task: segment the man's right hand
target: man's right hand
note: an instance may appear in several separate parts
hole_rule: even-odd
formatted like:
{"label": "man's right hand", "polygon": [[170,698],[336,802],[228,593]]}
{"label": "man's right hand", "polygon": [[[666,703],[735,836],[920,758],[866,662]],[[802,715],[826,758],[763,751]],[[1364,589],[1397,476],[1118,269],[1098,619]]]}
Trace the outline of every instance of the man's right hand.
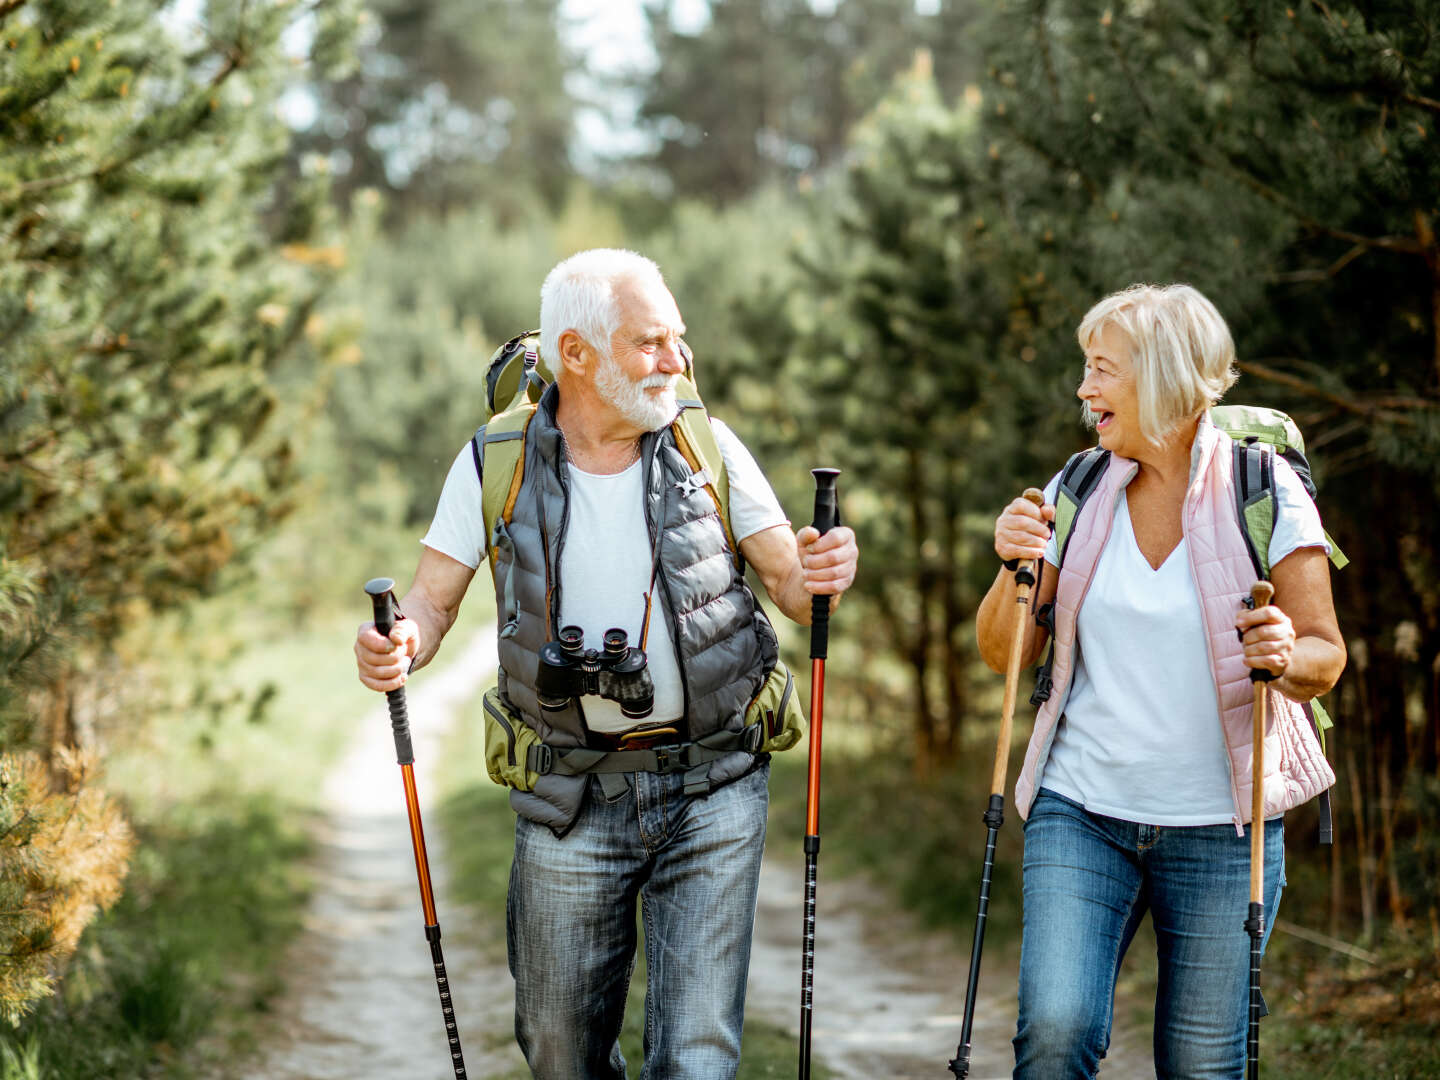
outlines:
{"label": "man's right hand", "polygon": [[372,690],[384,692],[401,688],[408,679],[408,674],[420,647],[420,634],[418,625],[412,619],[402,618],[393,627],[388,639],[380,635],[373,622],[364,623],[358,629],[354,648],[360,682]]}

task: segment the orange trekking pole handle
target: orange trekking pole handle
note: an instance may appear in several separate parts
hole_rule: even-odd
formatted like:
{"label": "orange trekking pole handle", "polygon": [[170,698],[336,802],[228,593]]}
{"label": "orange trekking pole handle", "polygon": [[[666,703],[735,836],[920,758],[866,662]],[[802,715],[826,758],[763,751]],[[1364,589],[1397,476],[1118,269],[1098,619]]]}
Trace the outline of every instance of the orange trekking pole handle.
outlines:
{"label": "orange trekking pole handle", "polygon": [[[430,946],[445,1027],[456,1080],[467,1080],[441,944],[441,933],[435,911],[434,898],[413,770],[413,753],[405,691],[402,687],[386,693],[397,758],[401,771],[425,925],[425,934]],[[376,631],[387,638],[395,623],[394,580],[387,578],[376,578],[366,583],[365,590],[372,598]]]}
{"label": "orange trekking pole handle", "polygon": [[[828,649],[829,596],[816,594],[812,599],[811,648],[812,665],[810,714],[811,718],[807,784],[806,834],[804,841],[806,872],[802,958],[802,999],[799,1071],[799,1080],[809,1080],[813,1010],[813,972],[815,929],[815,907],[819,845],[819,795],[825,666]],[[822,535],[839,523],[837,486],[839,470],[831,468],[811,469],[816,486],[813,526]]]}
{"label": "orange trekking pole handle", "polygon": [[[1251,939],[1247,1035],[1247,1080],[1259,1080],[1259,1023],[1262,1007],[1260,972],[1265,913],[1264,908],[1264,739],[1266,731],[1268,689],[1265,684],[1275,677],[1269,670],[1256,668],[1249,671],[1253,685],[1252,788],[1250,835],[1250,902],[1245,928]],[[1255,583],[1245,604],[1252,609],[1268,606],[1275,595],[1272,583],[1262,580]]]}
{"label": "orange trekking pole handle", "polygon": [[[1008,659],[1001,722],[996,745],[989,802],[983,818],[987,826],[987,836],[962,1024],[961,1037],[956,1056],[949,1064],[950,1071],[961,1080],[969,1075],[972,1030],[984,936],[988,918],[988,908],[998,832],[1004,821],[1004,797],[1013,727],[1013,716],[1023,649],[1028,621],[1030,594],[1037,581],[1033,560],[1020,560],[1014,571],[1016,586],[1014,625]],[[1037,506],[1043,505],[1044,493],[1033,487],[1025,490],[1022,496]]]}

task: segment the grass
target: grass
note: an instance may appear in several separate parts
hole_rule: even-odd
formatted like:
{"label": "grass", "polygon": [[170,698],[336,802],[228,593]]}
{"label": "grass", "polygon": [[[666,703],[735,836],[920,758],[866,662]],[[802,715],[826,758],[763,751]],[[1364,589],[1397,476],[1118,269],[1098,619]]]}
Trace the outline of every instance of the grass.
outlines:
{"label": "grass", "polygon": [[[447,793],[440,806],[438,818],[445,841],[444,853],[456,895],[474,914],[461,934],[487,954],[498,958],[504,955],[504,916],[509,871],[512,857],[514,819],[504,790],[492,784],[485,775],[478,728],[472,727],[457,734],[446,755],[440,786]],[[797,1048],[794,1036],[775,1026],[747,1019],[743,1030],[741,1060],[736,1080],[759,1080],[795,1075]],[[622,1050],[634,1073],[643,1059],[643,1032],[645,968],[642,940],[632,981],[620,1040]],[[818,1060],[811,1071],[816,1080],[823,1080],[832,1075]]]}
{"label": "grass", "polygon": [[[330,583],[313,578],[305,591],[289,591],[282,582],[310,562],[287,567],[301,535],[279,536],[258,560],[268,580],[146,624],[117,648],[123,702],[99,735],[106,752],[102,787],[126,809],[138,841],[120,901],[87,929],[58,989],[14,1030],[0,1030],[0,1080],[96,1080],[101,1077],[182,1080],[199,1075],[212,1058],[241,1056],[253,1045],[254,1025],[283,986],[285,947],[300,928],[307,895],[303,865],[320,779],[345,741],[356,714],[374,707],[374,697],[357,684],[348,642],[369,609],[360,587],[364,576],[332,561]],[[342,592],[335,581],[355,578]]]}
{"label": "grass", "polygon": [[187,1077],[194,1074],[179,1052],[194,1045],[223,1009],[260,1009],[279,986],[273,960],[297,928],[306,891],[296,866],[307,844],[296,822],[277,805],[259,797],[179,813],[166,822],[142,825],[138,830],[140,845],[121,901],[87,930],[59,994],[45,1001],[16,1031],[0,1034],[0,1077],[9,1080],[93,1080],[99,1077]]}

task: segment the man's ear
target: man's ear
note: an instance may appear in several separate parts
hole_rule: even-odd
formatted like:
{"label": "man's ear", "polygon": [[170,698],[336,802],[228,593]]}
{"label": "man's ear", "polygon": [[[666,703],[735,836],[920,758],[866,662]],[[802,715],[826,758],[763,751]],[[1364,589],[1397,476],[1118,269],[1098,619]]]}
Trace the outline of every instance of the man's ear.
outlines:
{"label": "man's ear", "polygon": [[559,337],[558,344],[560,365],[570,374],[576,376],[583,376],[592,369],[596,359],[596,352],[582,336],[572,329],[564,331]]}

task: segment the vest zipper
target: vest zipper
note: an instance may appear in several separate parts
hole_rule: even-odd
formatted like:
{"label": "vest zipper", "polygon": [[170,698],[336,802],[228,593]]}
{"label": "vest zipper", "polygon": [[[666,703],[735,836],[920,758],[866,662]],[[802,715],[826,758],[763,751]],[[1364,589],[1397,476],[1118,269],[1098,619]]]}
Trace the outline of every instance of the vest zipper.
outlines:
{"label": "vest zipper", "polygon": [[[658,576],[665,602],[665,621],[672,640],[682,688],[686,734],[688,739],[689,729],[691,693],[675,608],[662,556]],[[662,464],[658,461],[662,444],[662,437],[658,436],[651,442],[645,480],[646,496],[644,505],[648,534],[652,545],[656,544],[658,538],[656,532],[657,526],[652,512],[651,479],[655,469],[660,468],[660,497],[661,521],[658,528],[663,528],[669,493],[669,484]]]}

